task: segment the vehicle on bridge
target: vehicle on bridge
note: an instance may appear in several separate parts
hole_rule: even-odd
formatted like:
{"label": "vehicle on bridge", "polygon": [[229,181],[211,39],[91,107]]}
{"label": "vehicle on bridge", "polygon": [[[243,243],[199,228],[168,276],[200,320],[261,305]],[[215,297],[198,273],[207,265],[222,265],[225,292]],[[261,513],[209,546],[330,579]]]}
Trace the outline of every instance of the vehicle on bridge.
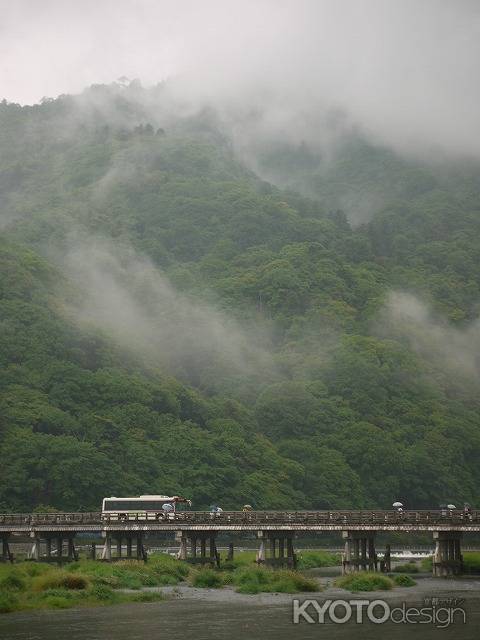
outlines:
{"label": "vehicle on bridge", "polygon": [[102,518],[108,517],[109,520],[116,520],[124,521],[132,518],[153,519],[158,520],[174,518],[177,509],[177,505],[182,504],[187,506],[191,506],[191,500],[181,496],[149,495],[143,495],[138,497],[125,497],[121,498],[117,497],[104,498],[102,504]]}

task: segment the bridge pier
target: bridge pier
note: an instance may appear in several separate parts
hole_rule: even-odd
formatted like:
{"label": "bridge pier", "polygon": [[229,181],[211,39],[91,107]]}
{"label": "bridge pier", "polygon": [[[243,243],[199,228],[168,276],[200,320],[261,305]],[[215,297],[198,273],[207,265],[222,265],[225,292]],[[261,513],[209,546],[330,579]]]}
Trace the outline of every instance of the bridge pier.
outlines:
{"label": "bridge pier", "polygon": [[[75,532],[45,532],[41,535],[38,531],[32,533],[33,541],[28,557],[33,560],[37,561],[61,563],[62,561],[69,562],[74,560],[78,560],[78,554],[75,548],[74,540]],[[63,555],[63,548],[65,539],[67,542],[67,554]],[[45,557],[42,556],[41,549],[43,540],[45,543]],[[52,540],[55,540],[56,555],[53,555],[52,544]]]}
{"label": "bridge pier", "polygon": [[436,544],[432,565],[432,570],[433,576],[443,577],[453,575],[460,575],[463,571],[463,557],[461,551],[461,543],[462,533],[453,531],[436,531],[432,534]]}
{"label": "bridge pier", "polygon": [[293,544],[294,532],[288,531],[264,531],[259,532],[260,542],[260,546],[258,551],[256,561],[259,564],[264,564],[268,566],[279,567],[286,566],[293,569],[296,568],[297,560]]}
{"label": "bridge pier", "polygon": [[[102,559],[107,561],[136,558],[138,560],[147,561],[147,556],[143,544],[143,533],[136,531],[124,531],[120,532],[108,531],[105,535],[105,541],[102,555]],[[112,556],[112,545],[114,539],[116,543],[116,555]],[[126,555],[123,555],[123,541],[126,540]],[[135,543],[135,556],[132,549]],[[92,557],[96,550],[92,549]]]}
{"label": "bridge pier", "polygon": [[[205,564],[209,564],[213,566],[220,566],[220,557],[216,545],[216,531],[197,531],[193,532],[183,531],[178,533],[177,537],[180,541],[180,547],[177,558],[191,563]],[[190,557],[188,553],[188,547],[190,544]]]}
{"label": "bridge pier", "polygon": [[345,574],[362,570],[377,571],[378,564],[374,541],[375,537],[375,532],[371,531],[343,531],[342,536],[345,540],[345,548],[342,557],[342,573]]}

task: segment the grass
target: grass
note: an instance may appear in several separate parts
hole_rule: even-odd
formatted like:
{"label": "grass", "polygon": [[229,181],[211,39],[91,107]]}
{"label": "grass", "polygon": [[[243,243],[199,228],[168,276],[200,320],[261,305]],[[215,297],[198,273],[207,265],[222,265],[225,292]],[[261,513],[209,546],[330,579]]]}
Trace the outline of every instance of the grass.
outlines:
{"label": "grass", "polygon": [[337,566],[341,564],[341,559],[339,554],[331,553],[327,551],[320,550],[318,551],[304,551],[299,554],[298,561],[298,569],[309,569],[323,567]]}
{"label": "grass", "polygon": [[393,579],[394,583],[398,586],[405,587],[409,587],[413,586],[417,584],[416,581],[411,578],[411,576],[404,574],[398,574],[393,577]]}
{"label": "grass", "polygon": [[191,579],[191,583],[193,587],[208,588],[221,588],[225,583],[224,577],[220,572],[213,569],[203,568],[192,573]]}
{"label": "grass", "polygon": [[336,586],[337,586],[353,592],[364,591],[391,590],[394,585],[393,580],[388,577],[377,573],[363,572],[359,572],[343,576],[335,581]]}
{"label": "grass", "polygon": [[475,574],[480,574],[480,552],[464,552],[463,557],[465,572]]}
{"label": "grass", "polygon": [[256,551],[242,551],[235,553],[233,560],[227,560],[227,554],[221,554],[221,563],[222,569],[228,571],[232,571],[238,568],[242,567],[251,566],[255,563],[256,557]]}
{"label": "grass", "polygon": [[253,594],[263,592],[291,593],[306,592],[312,592],[320,590],[319,586],[316,581],[310,579],[295,571],[279,569],[271,569],[263,567],[239,568],[233,573],[231,582],[236,588],[237,592]]}
{"label": "grass", "polygon": [[418,567],[415,563],[411,562],[413,563],[407,563],[400,565],[398,565],[393,568],[393,572],[396,573],[418,573],[419,571]]}
{"label": "grass", "polygon": [[143,587],[160,587],[166,585],[175,585],[184,580],[189,575],[190,569],[188,565],[164,554],[151,556],[148,563],[131,560],[120,563],[105,563],[88,560],[71,563],[61,568],[43,563],[25,562],[14,565],[0,565],[0,613],[7,613],[12,611],[51,608],[61,609],[70,607],[118,604],[124,602],[153,602],[166,598],[161,592],[140,592]]}
{"label": "grass", "polygon": [[57,570],[33,578],[31,584],[33,591],[45,591],[57,588],[68,590],[81,590],[85,589],[89,586],[90,582],[88,578],[81,574],[69,573],[63,570]]}
{"label": "grass", "polygon": [[[256,594],[263,592],[289,593],[312,592],[320,590],[318,583],[299,572],[285,569],[276,569],[255,565],[255,552],[239,552],[230,563],[223,560],[221,570],[208,567],[201,568],[187,564],[165,554],[157,554],[150,557],[148,563],[134,560],[112,563],[84,560],[68,564],[61,568],[43,563],[25,562],[14,565],[0,565],[0,613],[43,608],[64,608],[84,606],[102,606],[127,602],[154,602],[166,598],[160,591],[141,591],[146,587],[174,586],[187,580],[197,588],[221,588],[227,584],[240,593]],[[406,587],[411,578],[403,574],[395,576],[394,581],[381,574],[362,572],[340,578],[336,584],[352,591],[390,590],[396,583]],[[298,568],[307,569],[338,564],[337,555],[323,551],[306,551],[301,556]],[[480,554],[465,554],[472,568],[480,562]],[[404,573],[408,565],[403,565]]]}

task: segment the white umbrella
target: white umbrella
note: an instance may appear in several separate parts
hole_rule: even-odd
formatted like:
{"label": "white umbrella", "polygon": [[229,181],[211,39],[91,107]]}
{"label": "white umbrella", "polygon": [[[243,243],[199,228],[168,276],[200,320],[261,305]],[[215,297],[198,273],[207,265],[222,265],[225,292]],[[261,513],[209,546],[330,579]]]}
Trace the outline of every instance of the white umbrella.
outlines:
{"label": "white umbrella", "polygon": [[456,509],[456,506],[453,504],[448,504],[447,507],[448,509],[453,510],[451,509]]}
{"label": "white umbrella", "polygon": [[392,506],[395,508],[399,508],[404,506],[403,505],[402,503],[397,501],[398,502],[394,502]]}

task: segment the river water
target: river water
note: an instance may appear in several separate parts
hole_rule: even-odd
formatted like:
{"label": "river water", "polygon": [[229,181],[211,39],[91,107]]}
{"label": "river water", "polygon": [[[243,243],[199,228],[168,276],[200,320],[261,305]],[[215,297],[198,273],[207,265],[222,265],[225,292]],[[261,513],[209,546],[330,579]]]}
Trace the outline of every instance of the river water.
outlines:
{"label": "river water", "polygon": [[353,618],[345,624],[334,624],[327,616],[324,624],[292,623],[292,599],[300,596],[265,594],[253,596],[236,594],[229,590],[202,590],[185,587],[170,592],[170,599],[161,602],[83,609],[25,612],[0,616],[0,640],[241,640],[307,640],[311,639],[340,640],[412,639],[439,640],[444,638],[460,640],[478,640],[480,636],[480,580],[445,581],[421,579],[417,586],[409,589],[396,589],[392,592],[379,592],[355,596],[326,584],[326,590],[316,594],[301,595],[299,599],[314,597],[321,603],[326,599],[383,598],[393,608],[406,601],[408,607],[425,607],[425,599],[433,597],[443,601],[453,597],[463,601],[460,605],[466,612],[467,624],[459,620],[444,628],[438,628],[432,624],[395,624],[389,621],[382,624],[375,624],[367,620],[360,624]]}

